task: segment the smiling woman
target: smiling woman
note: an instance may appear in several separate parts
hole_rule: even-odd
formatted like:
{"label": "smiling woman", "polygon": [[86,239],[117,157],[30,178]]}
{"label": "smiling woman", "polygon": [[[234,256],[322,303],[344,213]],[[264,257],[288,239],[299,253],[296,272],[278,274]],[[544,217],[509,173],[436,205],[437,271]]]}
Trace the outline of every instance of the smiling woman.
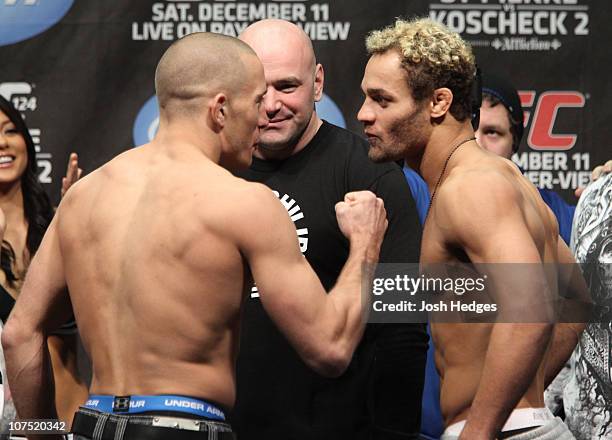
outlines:
{"label": "smiling woman", "polygon": [[[1,241],[0,260],[0,320],[5,324],[21,288],[27,268],[41,241],[54,213],[50,200],[38,180],[38,169],[35,157],[34,143],[21,116],[11,103],[0,96],[0,237]],[[57,395],[62,397],[56,399],[60,417],[69,422],[77,404],[71,404],[83,393],[83,401],[86,396],[86,390],[78,377],[76,365],[76,330],[73,323],[68,323],[55,334],[50,335],[48,340],[56,385]],[[6,434],[7,424],[14,419],[15,413],[9,389],[5,379],[4,360],[0,355],[0,364],[2,368],[3,399],[0,399],[0,435]]]}
{"label": "smiling woman", "polygon": [[29,133],[21,116],[9,102],[0,97],[0,208],[3,214],[5,228],[3,230],[2,242],[0,283],[14,296],[17,294],[30,258],[35,252],[53,215],[53,210],[49,199],[37,179],[37,169],[34,145]]}

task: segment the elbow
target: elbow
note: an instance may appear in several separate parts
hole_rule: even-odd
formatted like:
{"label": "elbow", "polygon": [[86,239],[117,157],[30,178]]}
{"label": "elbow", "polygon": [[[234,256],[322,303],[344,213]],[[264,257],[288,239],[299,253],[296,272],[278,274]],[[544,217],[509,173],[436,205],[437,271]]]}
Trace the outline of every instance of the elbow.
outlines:
{"label": "elbow", "polygon": [[338,343],[331,343],[322,348],[315,354],[309,357],[307,364],[320,375],[331,378],[336,378],[342,375],[348,367],[352,358],[352,351]]}
{"label": "elbow", "polygon": [[15,319],[9,319],[2,330],[1,339],[1,344],[6,357],[9,357],[11,352],[15,351],[15,349],[29,341],[32,340],[33,332],[28,331],[20,322]]}

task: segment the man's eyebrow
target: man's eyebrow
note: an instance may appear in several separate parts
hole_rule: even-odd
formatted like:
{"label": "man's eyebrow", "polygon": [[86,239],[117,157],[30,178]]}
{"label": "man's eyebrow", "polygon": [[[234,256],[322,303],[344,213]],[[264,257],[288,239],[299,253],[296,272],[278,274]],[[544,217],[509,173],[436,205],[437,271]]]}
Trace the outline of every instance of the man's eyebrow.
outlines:
{"label": "man's eyebrow", "polygon": [[480,124],[480,129],[495,129],[502,130],[503,126],[501,124],[495,123],[488,123],[484,124]]}
{"label": "man's eyebrow", "polygon": [[370,95],[384,94],[388,94],[384,89],[378,88],[367,88],[366,92]]}
{"label": "man's eyebrow", "polygon": [[288,85],[295,84],[301,84],[301,80],[298,78],[294,76],[290,76],[285,78],[284,78],[273,81],[274,86],[275,85],[285,85],[290,84]]}

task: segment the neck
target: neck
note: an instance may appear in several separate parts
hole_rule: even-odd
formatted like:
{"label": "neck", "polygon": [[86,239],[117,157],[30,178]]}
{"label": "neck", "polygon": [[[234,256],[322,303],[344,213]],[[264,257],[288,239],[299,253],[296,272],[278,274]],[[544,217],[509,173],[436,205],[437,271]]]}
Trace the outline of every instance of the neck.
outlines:
{"label": "neck", "polygon": [[263,160],[282,160],[296,154],[301,151],[307,146],[317,133],[323,122],[318,116],[314,110],[308,124],[300,137],[296,143],[289,145],[284,148],[277,150],[266,149],[266,148],[260,146],[255,150],[254,155],[256,157]]}
{"label": "neck", "polygon": [[474,133],[469,120],[468,121],[447,126],[440,125],[434,128],[421,156],[410,161],[407,161],[409,165],[417,169],[428,185],[431,194],[443,170],[445,164],[454,149],[462,142],[474,137]]}
{"label": "neck", "polygon": [[[204,131],[202,127],[189,120],[178,120],[171,123],[163,123],[160,119],[160,125],[154,140],[150,143],[155,145],[172,157],[176,156],[181,158],[181,160],[190,161],[196,156],[205,156],[217,165],[220,161],[221,153],[221,141],[219,135],[215,133],[207,127]],[[180,151],[180,155],[175,154]]]}

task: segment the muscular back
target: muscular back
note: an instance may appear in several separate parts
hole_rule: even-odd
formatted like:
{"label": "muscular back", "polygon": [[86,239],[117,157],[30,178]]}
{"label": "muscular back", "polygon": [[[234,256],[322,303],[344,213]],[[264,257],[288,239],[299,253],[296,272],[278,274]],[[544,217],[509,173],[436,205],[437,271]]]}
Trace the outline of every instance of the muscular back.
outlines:
{"label": "muscular back", "polygon": [[213,400],[230,407],[234,399],[234,362],[238,346],[238,329],[245,270],[240,252],[225,232],[224,226],[240,214],[238,207],[248,185],[214,164],[198,152],[178,160],[171,151],[145,146],[125,153],[82,180],[69,193],[61,206],[58,226],[67,284],[82,338],[93,364],[92,393],[121,395],[136,394],[181,394]]}
{"label": "muscular back", "polygon": [[[541,199],[537,191],[511,162],[485,151],[474,145],[457,154],[456,162],[438,191],[424,230],[422,253],[422,263],[451,263],[455,262],[490,263],[553,263],[557,261],[558,226],[553,214]],[[436,363],[441,376],[441,407],[447,425],[465,418],[480,384],[494,324],[448,324],[438,323],[432,325],[432,333],[436,346]],[[517,406],[541,407],[543,390],[542,367],[540,367],[535,379]],[[556,290],[556,279],[550,279],[548,284]]]}

